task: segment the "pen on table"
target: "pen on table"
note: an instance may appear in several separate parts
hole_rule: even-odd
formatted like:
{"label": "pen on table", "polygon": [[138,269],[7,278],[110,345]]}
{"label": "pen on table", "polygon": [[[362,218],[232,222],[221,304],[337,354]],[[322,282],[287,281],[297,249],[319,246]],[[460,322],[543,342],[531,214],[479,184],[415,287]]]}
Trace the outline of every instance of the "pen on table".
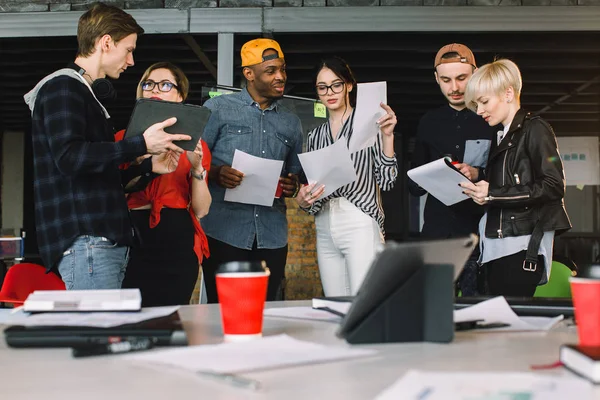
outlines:
{"label": "pen on table", "polygon": [[260,389],[261,385],[259,381],[249,378],[241,376],[235,374],[214,372],[215,371],[197,371],[198,374],[202,376],[215,379],[232,385],[233,386],[255,390]]}
{"label": "pen on table", "polygon": [[321,310],[326,311],[332,314],[342,317],[342,318],[345,317],[345,314],[334,309],[327,307],[313,307],[313,309]]}
{"label": "pen on table", "polygon": [[136,337],[129,337],[124,340],[115,342],[90,344],[72,347],[72,354],[74,358],[98,355],[117,354],[146,350],[150,349],[154,347],[154,339],[147,337],[138,338]]}
{"label": "pen on table", "polygon": [[22,305],[17,307],[16,307],[11,310],[10,313],[10,314],[14,314],[18,312],[20,310],[24,308],[24,306]]}
{"label": "pen on table", "polygon": [[474,330],[479,329],[492,329],[496,328],[509,327],[511,324],[501,323],[483,323],[483,320],[471,320],[469,321],[455,322],[455,330],[458,331]]}

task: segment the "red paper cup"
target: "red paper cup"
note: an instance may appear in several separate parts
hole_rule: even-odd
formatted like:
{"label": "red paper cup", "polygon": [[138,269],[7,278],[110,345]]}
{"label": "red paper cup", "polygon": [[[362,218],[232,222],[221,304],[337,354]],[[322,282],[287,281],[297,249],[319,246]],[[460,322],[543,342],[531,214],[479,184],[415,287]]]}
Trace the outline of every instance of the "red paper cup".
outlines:
{"label": "red paper cup", "polygon": [[276,192],[274,197],[276,198],[280,198],[282,196],[283,192],[282,182],[280,180],[277,185],[277,187]]}
{"label": "red paper cup", "polygon": [[262,336],[263,311],[267,295],[268,280],[270,273],[264,261],[258,262],[237,261],[222,264],[216,272],[216,283],[221,312],[224,337],[226,342],[251,340]]}
{"label": "red paper cup", "polygon": [[600,279],[581,278],[577,277],[571,277],[570,279],[575,317],[578,333],[580,346],[600,346]]}

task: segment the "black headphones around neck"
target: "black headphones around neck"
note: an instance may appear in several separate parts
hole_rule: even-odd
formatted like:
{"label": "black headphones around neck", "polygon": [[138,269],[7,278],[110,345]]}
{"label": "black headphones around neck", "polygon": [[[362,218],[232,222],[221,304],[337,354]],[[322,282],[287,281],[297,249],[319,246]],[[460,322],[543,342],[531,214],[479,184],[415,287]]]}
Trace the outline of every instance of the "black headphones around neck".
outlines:
{"label": "black headphones around neck", "polygon": [[[103,78],[98,78],[92,81],[91,87],[93,92],[96,97],[102,104],[109,103],[117,99],[117,93],[112,83],[109,79]],[[86,73],[86,70],[74,63],[70,63],[69,67],[75,70],[82,76]]]}

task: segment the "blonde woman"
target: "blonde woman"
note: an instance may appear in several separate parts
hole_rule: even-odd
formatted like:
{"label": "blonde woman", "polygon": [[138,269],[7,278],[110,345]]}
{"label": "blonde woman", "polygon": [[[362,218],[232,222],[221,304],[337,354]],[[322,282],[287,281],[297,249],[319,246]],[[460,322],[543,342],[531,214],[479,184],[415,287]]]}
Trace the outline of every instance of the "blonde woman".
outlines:
{"label": "blonde woman", "polygon": [[465,193],[478,204],[487,204],[487,210],[479,225],[481,254],[480,259],[487,294],[510,296],[533,296],[537,285],[546,283],[550,275],[554,236],[570,229],[571,225],[564,206],[565,178],[554,132],[546,121],[521,109],[520,98],[522,83],[520,71],[515,63],[505,58],[480,67],[470,79],[465,92],[466,104],[491,126],[502,124],[503,131],[498,132],[497,147],[491,152],[486,169],[487,181],[461,184]]}

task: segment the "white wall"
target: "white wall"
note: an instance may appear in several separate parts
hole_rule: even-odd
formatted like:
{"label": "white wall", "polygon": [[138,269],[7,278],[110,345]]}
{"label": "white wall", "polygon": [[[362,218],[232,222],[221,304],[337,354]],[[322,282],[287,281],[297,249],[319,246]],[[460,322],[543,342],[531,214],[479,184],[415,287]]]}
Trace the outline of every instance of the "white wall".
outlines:
{"label": "white wall", "polygon": [[24,132],[7,131],[3,135],[1,165],[2,181],[1,193],[2,205],[2,231],[4,234],[8,230],[13,230],[15,235],[19,234],[20,230],[23,226],[24,180]]}

